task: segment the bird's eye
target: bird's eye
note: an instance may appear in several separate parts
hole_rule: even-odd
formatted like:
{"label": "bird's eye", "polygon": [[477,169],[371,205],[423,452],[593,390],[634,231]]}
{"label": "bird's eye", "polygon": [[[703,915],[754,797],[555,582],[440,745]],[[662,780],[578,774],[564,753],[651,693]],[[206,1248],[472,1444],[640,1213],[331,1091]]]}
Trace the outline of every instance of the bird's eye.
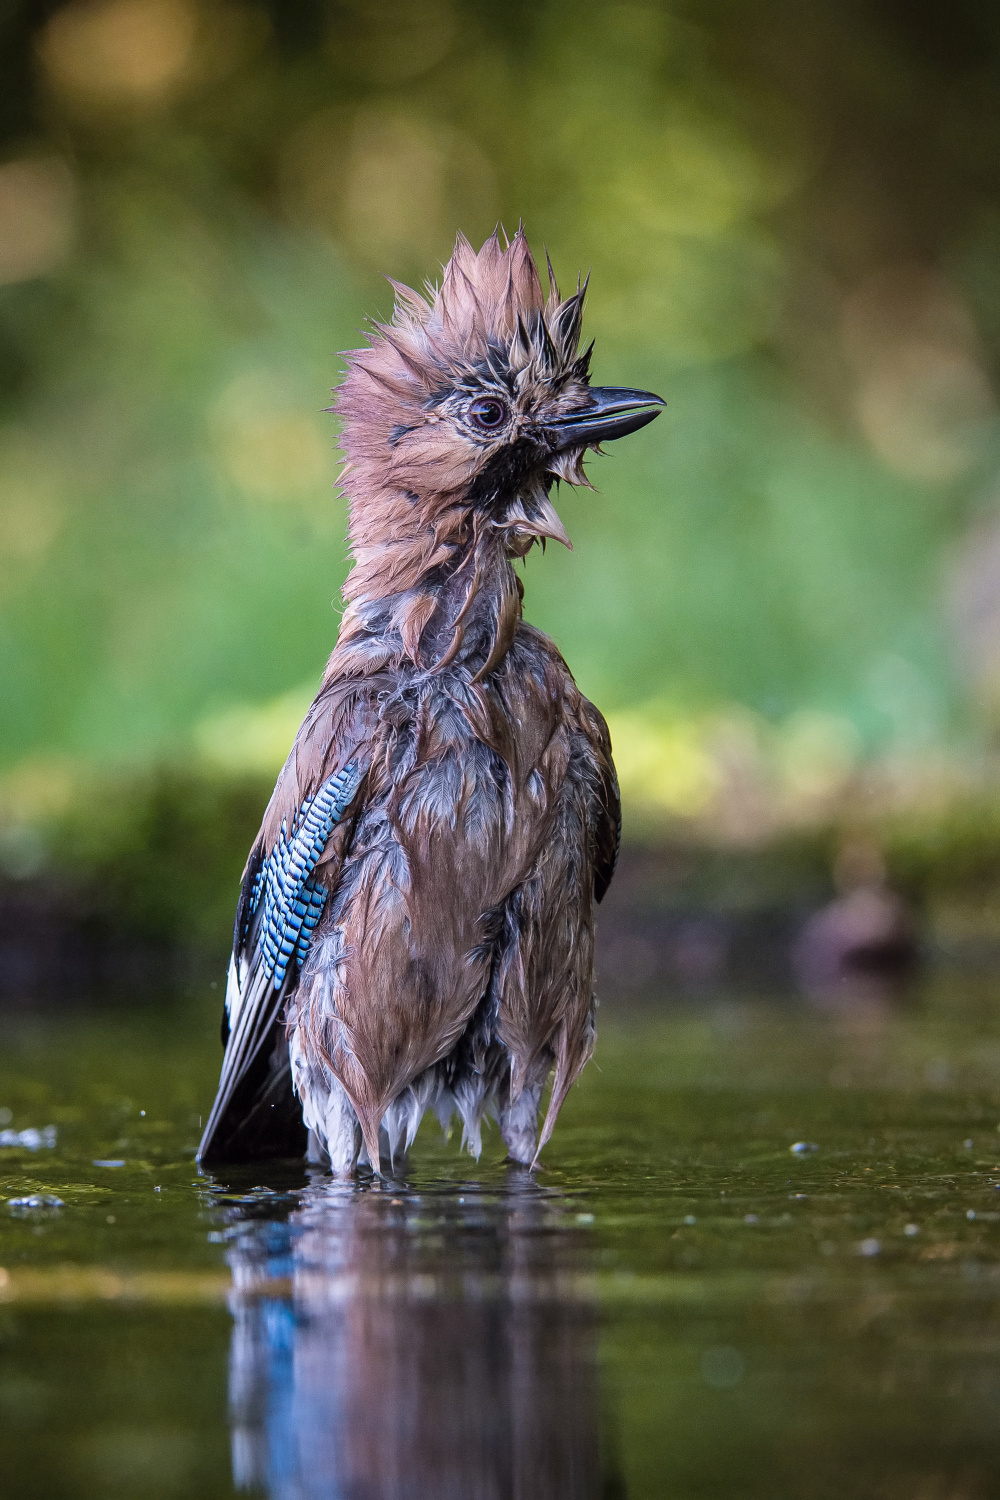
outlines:
{"label": "bird's eye", "polygon": [[474,425],[485,431],[494,431],[501,427],[507,418],[507,408],[500,399],[487,397],[478,399],[472,403],[469,409],[469,415]]}

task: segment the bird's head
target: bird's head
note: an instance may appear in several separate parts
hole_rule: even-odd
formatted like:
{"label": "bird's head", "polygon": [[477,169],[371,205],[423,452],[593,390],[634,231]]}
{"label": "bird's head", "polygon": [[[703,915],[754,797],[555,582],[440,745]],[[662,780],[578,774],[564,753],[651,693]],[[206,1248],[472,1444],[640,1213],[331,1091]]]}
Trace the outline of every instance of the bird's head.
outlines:
{"label": "bird's head", "polygon": [[463,542],[489,534],[501,541],[507,556],[523,556],[536,540],[570,541],[548,496],[554,479],[586,485],[582,459],[589,448],[637,430],[655,418],[664,402],[646,391],[590,386],[590,349],[579,350],[585,286],[562,299],[549,266],[549,290],[546,296],[522,229],[507,244],[495,232],[478,252],[460,235],[439,288],[429,288],[426,297],[393,282],[397,300],[391,323],[375,325],[367,348],[353,353],[338,398],[347,463],[343,483],[352,505],[351,538],[359,564],[376,549],[406,540],[430,567],[441,566]]}

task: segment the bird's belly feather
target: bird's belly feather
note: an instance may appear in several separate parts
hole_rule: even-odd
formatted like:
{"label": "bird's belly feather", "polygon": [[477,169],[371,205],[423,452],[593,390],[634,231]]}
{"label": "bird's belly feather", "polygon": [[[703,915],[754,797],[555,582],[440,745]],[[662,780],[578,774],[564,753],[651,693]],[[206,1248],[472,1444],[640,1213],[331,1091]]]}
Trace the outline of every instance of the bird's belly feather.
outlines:
{"label": "bird's belly feather", "polygon": [[593,1037],[592,983],[595,821],[610,758],[603,721],[579,693],[550,642],[526,629],[501,670],[470,699],[439,679],[402,709],[396,698],[372,753],[364,797],[289,1009],[292,1066],[308,1124],[331,1142],[345,1098],[370,1144],[404,1110],[415,1120],[435,1098],[451,1097],[474,1141],[484,1108],[497,1108],[508,1145],[523,1135],[518,1160],[536,1135],[518,1116],[533,1120],[543,1079],[555,1063],[556,1077],[544,1139],[567,1088],[589,1055]]}
{"label": "bird's belly feather", "polygon": [[[315,1037],[355,1103],[379,1110],[410,1080],[451,1051],[488,987],[490,975],[489,919],[535,862],[549,830],[568,759],[564,734],[551,736],[536,764],[512,768],[459,720],[447,737],[438,732],[428,753],[378,783],[364,808],[299,982],[298,1021]],[[521,725],[513,725],[513,736],[524,736]]]}

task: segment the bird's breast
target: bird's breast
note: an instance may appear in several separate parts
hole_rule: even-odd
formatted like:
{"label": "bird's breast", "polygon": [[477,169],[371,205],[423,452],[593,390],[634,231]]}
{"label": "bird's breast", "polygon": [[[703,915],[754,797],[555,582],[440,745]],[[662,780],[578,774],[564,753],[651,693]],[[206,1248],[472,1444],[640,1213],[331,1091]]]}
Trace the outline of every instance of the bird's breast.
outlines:
{"label": "bird's breast", "polygon": [[552,693],[532,674],[506,674],[495,684],[482,684],[471,697],[466,688],[451,695],[447,683],[431,686],[404,721],[396,717],[383,764],[355,839],[355,851],[368,847],[392,848],[392,864],[406,887],[436,885],[443,898],[480,913],[505,895],[530,867],[546,834],[568,761],[568,733],[553,708]]}

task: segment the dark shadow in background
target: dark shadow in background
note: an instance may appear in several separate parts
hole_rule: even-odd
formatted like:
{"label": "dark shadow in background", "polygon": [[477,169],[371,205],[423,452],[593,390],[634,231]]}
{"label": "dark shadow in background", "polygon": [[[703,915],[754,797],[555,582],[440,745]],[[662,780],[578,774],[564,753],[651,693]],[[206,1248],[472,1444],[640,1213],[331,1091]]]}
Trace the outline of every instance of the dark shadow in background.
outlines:
{"label": "dark shadow in background", "polygon": [[399,1184],[340,1185],[317,1175],[305,1191],[289,1197],[258,1189],[230,1207],[233,1330],[229,1379],[234,1483],[280,1500],[369,1500],[594,1500],[625,1495],[624,1486],[606,1468],[598,1395],[595,1303],[588,1275],[588,1239],[563,1197],[514,1172],[500,1187],[440,1185],[419,1192]]}

